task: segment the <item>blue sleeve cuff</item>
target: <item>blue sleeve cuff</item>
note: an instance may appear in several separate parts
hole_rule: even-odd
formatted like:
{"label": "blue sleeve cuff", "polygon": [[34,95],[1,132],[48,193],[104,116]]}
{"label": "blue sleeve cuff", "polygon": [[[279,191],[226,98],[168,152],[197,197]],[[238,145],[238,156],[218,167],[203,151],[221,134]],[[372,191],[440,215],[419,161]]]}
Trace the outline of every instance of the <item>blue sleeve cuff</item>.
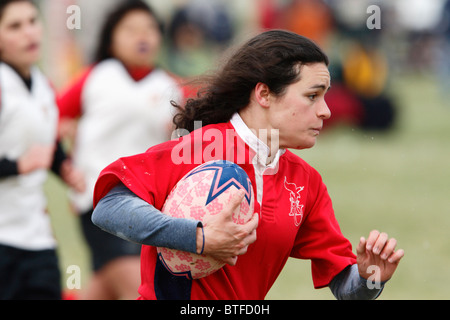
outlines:
{"label": "blue sleeve cuff", "polygon": [[330,288],[334,295],[339,300],[374,300],[380,295],[384,288],[385,282],[372,282],[361,277],[359,274],[357,265],[356,264],[346,268],[334,278],[330,284]]}

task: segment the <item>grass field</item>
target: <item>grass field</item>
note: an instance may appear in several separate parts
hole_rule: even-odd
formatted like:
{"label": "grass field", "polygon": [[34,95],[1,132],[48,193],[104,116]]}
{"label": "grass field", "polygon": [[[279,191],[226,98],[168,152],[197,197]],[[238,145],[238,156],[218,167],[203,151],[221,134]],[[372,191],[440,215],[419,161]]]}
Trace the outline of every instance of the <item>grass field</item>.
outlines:
{"label": "grass field", "polygon": [[[393,279],[389,282],[380,299],[450,299],[450,238],[449,234],[450,228],[450,103],[439,97],[435,79],[424,75],[395,76],[391,83],[391,93],[395,96],[400,108],[400,116],[397,129],[390,133],[371,133],[348,127],[336,128],[323,134],[314,149],[298,152],[300,156],[318,169],[328,187],[342,231],[355,246],[360,236],[367,236],[371,229],[383,230],[398,240],[398,246],[404,249],[406,254]],[[68,266],[77,265],[81,268],[84,287],[89,276],[89,259],[76,219],[70,212],[65,188],[53,178],[48,182],[49,208],[58,240],[63,276]],[[329,289],[313,290],[309,261],[290,260],[266,299],[334,299]]]}

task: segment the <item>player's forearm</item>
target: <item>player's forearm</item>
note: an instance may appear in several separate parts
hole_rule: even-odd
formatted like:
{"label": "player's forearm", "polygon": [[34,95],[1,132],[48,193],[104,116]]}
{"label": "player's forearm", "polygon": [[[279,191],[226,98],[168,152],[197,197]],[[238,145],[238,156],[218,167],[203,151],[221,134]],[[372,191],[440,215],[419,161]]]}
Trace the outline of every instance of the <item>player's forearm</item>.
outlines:
{"label": "player's forearm", "polygon": [[373,288],[369,288],[367,284],[367,280],[363,279],[359,274],[357,265],[356,264],[345,269],[335,277],[332,281],[329,286],[335,297],[339,300],[373,300],[377,298],[381,293],[384,287],[384,283],[375,284]]}
{"label": "player's forearm", "polygon": [[[22,174],[28,173],[34,170],[43,167],[41,166],[35,166],[33,162],[30,169],[29,159],[35,157],[35,154],[27,157],[27,155],[23,156],[17,160],[12,160],[5,158],[0,159],[0,178],[5,178]],[[63,163],[67,158],[59,141],[56,145],[55,151],[53,157],[51,158],[53,161],[51,167],[52,170],[55,174],[60,175],[60,170]],[[25,161],[28,162],[26,166],[24,165]],[[33,161],[33,159],[30,160]],[[23,168],[26,167],[26,169]]]}
{"label": "player's forearm", "polygon": [[112,190],[99,202],[94,211],[92,218],[93,223],[103,230],[126,240],[141,244],[159,247],[163,247],[196,253],[197,249],[197,228],[202,225],[198,221],[173,218],[165,215],[151,205],[141,199],[124,186],[120,185]]}

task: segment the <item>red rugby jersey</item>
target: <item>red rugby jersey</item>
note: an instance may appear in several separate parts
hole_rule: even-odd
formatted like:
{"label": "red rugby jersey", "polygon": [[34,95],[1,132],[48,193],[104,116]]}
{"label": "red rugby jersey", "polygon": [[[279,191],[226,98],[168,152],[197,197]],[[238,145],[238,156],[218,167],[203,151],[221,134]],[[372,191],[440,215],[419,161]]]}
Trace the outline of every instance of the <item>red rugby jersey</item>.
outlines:
{"label": "red rugby jersey", "polygon": [[141,256],[141,285],[139,291],[142,299],[186,299],[255,300],[264,299],[289,257],[311,259],[313,281],[316,288],[327,286],[334,277],[346,267],[356,263],[350,242],[343,236],[335,218],[330,197],[319,173],[298,156],[286,150],[280,150],[270,165],[266,166],[267,150],[236,113],[230,122],[206,126],[178,140],[164,143],[149,149],[146,153],[117,160],[103,171],[98,179],[94,194],[95,204],[120,181],[137,195],[161,211],[166,198],[179,179],[199,164],[212,160],[223,159],[237,163],[245,170],[252,182],[255,196],[255,210],[260,216],[256,242],[250,245],[247,254],[239,256],[236,266],[226,266],[208,277],[194,280],[174,276],[167,272],[157,258],[156,248],[143,245]]}

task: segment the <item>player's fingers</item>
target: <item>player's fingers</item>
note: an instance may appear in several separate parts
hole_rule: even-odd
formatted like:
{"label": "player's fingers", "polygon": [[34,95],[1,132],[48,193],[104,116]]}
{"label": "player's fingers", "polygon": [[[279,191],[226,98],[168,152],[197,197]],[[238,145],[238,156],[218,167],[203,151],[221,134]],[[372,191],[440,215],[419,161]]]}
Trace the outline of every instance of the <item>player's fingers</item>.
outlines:
{"label": "player's fingers", "polygon": [[245,196],[245,192],[242,190],[240,190],[237,192],[232,196],[230,201],[228,205],[228,216],[230,217],[232,216],[234,211],[239,207],[243,200]]}
{"label": "player's fingers", "polygon": [[42,145],[44,146],[40,146],[39,151],[41,155],[46,157],[47,158],[53,158],[53,157],[55,150],[55,146],[51,145]]}
{"label": "player's fingers", "polygon": [[253,230],[247,237],[246,236],[242,242],[242,246],[244,247],[248,247],[251,244],[255,242],[257,239],[257,234],[256,230]]}
{"label": "player's fingers", "polygon": [[238,257],[236,256],[232,257],[231,257],[223,260],[223,262],[231,266],[235,266],[237,262]]}
{"label": "player's fingers", "polygon": [[250,234],[257,229],[259,222],[259,215],[258,213],[254,213],[251,219],[244,225],[243,224],[244,232],[247,232],[245,233]]}
{"label": "player's fingers", "polygon": [[380,233],[380,232],[376,230],[372,230],[374,231],[371,231],[368,238],[367,237],[366,245],[366,249],[370,251],[373,247]]}
{"label": "player's fingers", "polygon": [[373,246],[373,250],[372,250],[374,254],[380,254],[381,252],[384,248],[386,244],[388,239],[388,235],[386,233],[382,232],[383,233],[380,233],[374,245]]}
{"label": "player's fingers", "polygon": [[405,254],[403,249],[399,249],[391,255],[388,259],[389,262],[394,264],[398,264],[400,261],[404,256],[404,254]]}
{"label": "player's fingers", "polygon": [[389,256],[393,253],[397,244],[397,243],[396,239],[392,238],[390,239],[388,239],[383,249],[380,254],[381,259],[386,260],[387,260]]}
{"label": "player's fingers", "polygon": [[238,256],[243,255],[245,255],[247,253],[248,249],[248,245],[246,245],[238,251],[236,255]]}
{"label": "player's fingers", "polygon": [[364,254],[366,249],[366,239],[363,237],[361,237],[359,242],[356,248],[357,255],[358,254]]}
{"label": "player's fingers", "polygon": [[246,235],[238,246],[238,250],[236,254],[237,256],[246,254],[249,246],[257,240],[257,232],[255,228],[254,230],[249,233]]}

